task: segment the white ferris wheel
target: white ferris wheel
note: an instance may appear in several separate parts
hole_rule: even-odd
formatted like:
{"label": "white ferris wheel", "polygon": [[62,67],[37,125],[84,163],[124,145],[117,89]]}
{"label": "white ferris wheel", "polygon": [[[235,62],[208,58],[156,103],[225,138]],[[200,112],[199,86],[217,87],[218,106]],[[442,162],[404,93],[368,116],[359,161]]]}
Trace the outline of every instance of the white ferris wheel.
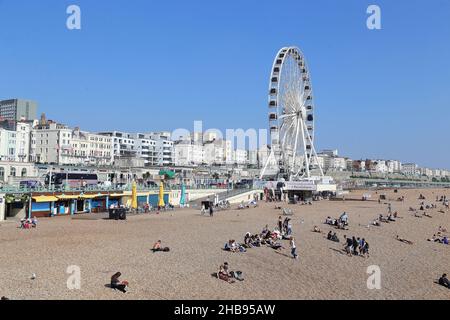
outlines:
{"label": "white ferris wheel", "polygon": [[315,175],[324,176],[314,145],[314,111],[313,94],[310,75],[304,55],[297,47],[285,47],[280,50],[275,58],[271,73],[269,89],[269,119],[270,141],[270,154],[261,173],[261,179],[270,175],[276,179],[298,180],[311,178],[312,171],[319,172]]}

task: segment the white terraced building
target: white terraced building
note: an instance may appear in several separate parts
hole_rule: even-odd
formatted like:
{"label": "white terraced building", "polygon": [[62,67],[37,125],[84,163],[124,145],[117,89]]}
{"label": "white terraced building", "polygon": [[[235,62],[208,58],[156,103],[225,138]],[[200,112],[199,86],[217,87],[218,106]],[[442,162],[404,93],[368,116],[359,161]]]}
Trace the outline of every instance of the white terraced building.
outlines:
{"label": "white terraced building", "polygon": [[55,123],[38,126],[34,131],[34,137],[36,141],[35,154],[36,161],[40,163],[64,165],[112,165],[114,160],[112,138],[105,136],[82,131],[78,128],[72,129],[64,125]]}
{"label": "white terraced building", "polygon": [[18,122],[16,126],[16,130],[8,130],[0,128],[0,161],[6,161],[29,162],[30,160],[30,155],[31,149],[30,140],[32,128],[32,124],[26,123]]}

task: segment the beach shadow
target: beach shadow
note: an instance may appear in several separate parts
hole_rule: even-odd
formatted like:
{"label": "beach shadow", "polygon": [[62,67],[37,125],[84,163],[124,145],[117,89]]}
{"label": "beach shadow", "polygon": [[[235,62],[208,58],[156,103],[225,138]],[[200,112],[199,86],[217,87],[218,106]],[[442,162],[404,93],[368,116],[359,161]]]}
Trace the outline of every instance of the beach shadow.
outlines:
{"label": "beach shadow", "polygon": [[286,254],[279,251],[275,250],[275,253],[282,255],[289,258],[292,258],[292,256]]}
{"label": "beach shadow", "polygon": [[210,275],[215,278],[218,278],[217,272],[213,273]]}
{"label": "beach shadow", "polygon": [[339,250],[334,248],[328,248],[342,255],[346,255],[346,254],[343,250]]}
{"label": "beach shadow", "polygon": [[104,287],[107,288],[112,289],[111,284],[105,284]]}

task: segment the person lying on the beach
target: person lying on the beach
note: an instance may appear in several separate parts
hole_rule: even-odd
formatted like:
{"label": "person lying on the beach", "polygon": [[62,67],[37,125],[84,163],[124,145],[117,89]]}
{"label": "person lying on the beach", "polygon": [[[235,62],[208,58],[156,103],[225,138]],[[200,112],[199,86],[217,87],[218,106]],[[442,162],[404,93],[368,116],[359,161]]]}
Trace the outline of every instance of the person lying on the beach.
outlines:
{"label": "person lying on the beach", "polygon": [[116,290],[116,289],[124,293],[126,293],[126,289],[129,283],[126,281],[120,281],[119,279],[122,273],[118,272],[112,276],[111,279],[111,288]]}
{"label": "person lying on the beach", "polygon": [[450,289],[450,282],[447,277],[447,274],[443,274],[439,279],[438,281],[439,285],[443,286],[449,289]]}
{"label": "person lying on the beach", "polygon": [[381,214],[379,216],[379,221],[382,222],[389,223],[389,220],[386,218]]}
{"label": "person lying on the beach", "polygon": [[319,226],[314,226],[313,230],[311,231],[317,233],[322,233],[322,231],[317,227]]}
{"label": "person lying on the beach", "polygon": [[447,231],[447,229],[441,226],[440,225],[438,229],[439,231],[440,232],[446,233]]}
{"label": "person lying on the beach", "polygon": [[381,226],[380,221],[378,219],[374,219],[376,220],[373,220],[372,224],[375,226]]}
{"label": "person lying on the beach", "polygon": [[390,221],[395,222],[396,221],[392,214],[389,214],[387,220]]}
{"label": "person lying on the beach", "polygon": [[442,243],[442,241],[435,233],[431,238],[427,239],[427,241]]}
{"label": "person lying on the beach", "polygon": [[425,211],[423,214],[423,216],[431,218],[433,217],[431,215],[426,213]]}
{"label": "person lying on the beach", "polygon": [[406,239],[400,238],[397,234],[396,238],[397,240],[410,245],[413,245],[413,242]]}
{"label": "person lying on the beach", "polygon": [[414,212],[414,217],[420,218],[424,217],[416,212]]}

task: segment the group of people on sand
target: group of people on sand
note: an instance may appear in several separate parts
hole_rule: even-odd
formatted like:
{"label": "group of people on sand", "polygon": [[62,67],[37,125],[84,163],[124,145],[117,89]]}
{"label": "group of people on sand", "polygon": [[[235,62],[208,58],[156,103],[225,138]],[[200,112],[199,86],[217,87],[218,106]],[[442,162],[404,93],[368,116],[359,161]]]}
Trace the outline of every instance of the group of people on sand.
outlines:
{"label": "group of people on sand", "polygon": [[369,243],[363,238],[357,238],[354,236],[350,238],[345,235],[344,236],[345,241],[344,245],[344,249],[349,257],[354,255],[358,256],[369,257]]}
{"label": "group of people on sand", "polygon": [[[334,242],[340,242],[340,241],[336,233],[336,232],[329,231],[329,233],[327,235],[327,239]],[[314,232],[318,232],[316,231],[314,230]]]}
{"label": "group of people on sand", "polygon": [[449,241],[448,236],[443,235],[441,232],[437,232],[439,233],[433,235],[431,238],[427,239],[427,241],[435,242],[448,245],[449,243]]}
{"label": "group of people on sand", "polygon": [[382,221],[384,223],[396,222],[395,221],[397,220],[398,216],[398,214],[396,210],[394,213],[390,213],[386,216],[385,216],[382,214],[380,214],[377,218],[372,221],[372,225],[377,226],[381,226]]}
{"label": "group of people on sand", "polygon": [[31,218],[30,220],[30,218],[26,219],[24,218],[20,220],[20,224],[19,228],[22,229],[28,229],[37,228],[38,222],[37,218],[35,217]]}
{"label": "group of people on sand", "polygon": [[225,251],[236,252],[246,252],[246,249],[242,244],[238,243],[233,239],[232,239],[225,243],[224,249]]}
{"label": "group of people on sand", "polygon": [[348,230],[348,225],[349,221],[348,218],[348,214],[345,212],[344,211],[338,219],[334,219],[329,216],[327,218],[326,217],[325,224],[334,226],[338,228],[338,229],[347,230]]}
{"label": "group of people on sand", "polygon": [[258,203],[256,199],[254,199],[245,204],[244,200],[243,202],[242,200],[237,209],[240,210],[245,209],[254,208],[258,207]]}
{"label": "group of people on sand", "polygon": [[294,259],[298,259],[298,255],[296,249],[295,239],[292,234],[292,226],[290,217],[283,220],[281,216],[280,216],[276,227],[272,230],[270,230],[267,224],[259,234],[252,234],[248,231],[245,235],[243,244],[238,243],[234,240],[230,240],[224,245],[224,250],[232,252],[246,252],[248,249],[256,247],[267,246],[275,250],[279,251],[285,248],[280,241],[283,240],[288,240],[291,251],[291,254]]}

